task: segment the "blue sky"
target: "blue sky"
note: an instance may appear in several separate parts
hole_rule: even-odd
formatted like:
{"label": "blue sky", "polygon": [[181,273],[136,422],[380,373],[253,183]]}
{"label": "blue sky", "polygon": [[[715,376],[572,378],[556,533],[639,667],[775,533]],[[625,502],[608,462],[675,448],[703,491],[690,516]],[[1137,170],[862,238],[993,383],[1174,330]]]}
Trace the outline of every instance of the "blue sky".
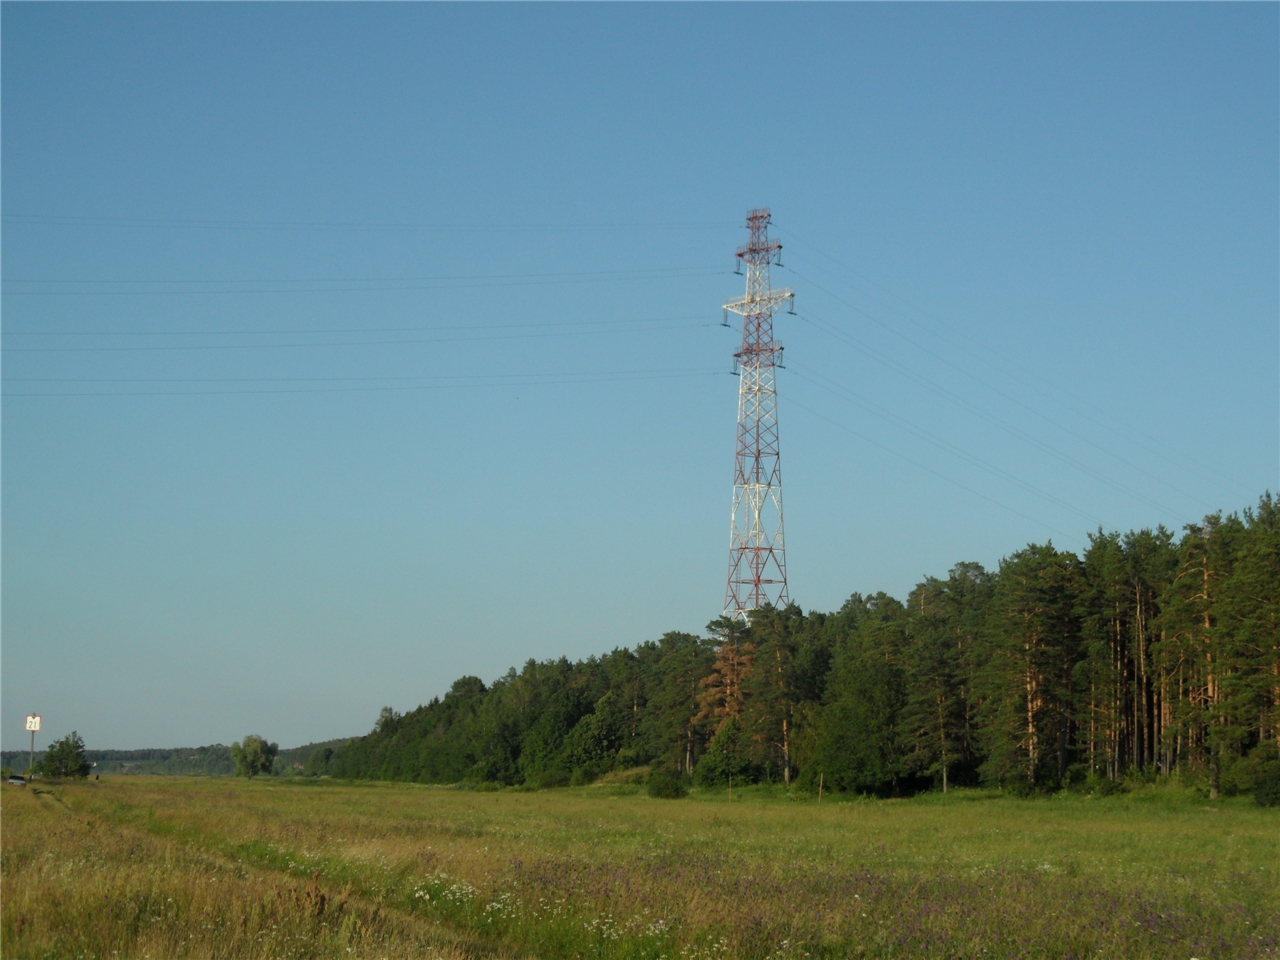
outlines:
{"label": "blue sky", "polygon": [[529,658],[580,657],[703,626],[720,612],[726,571],[737,382],[728,372],[740,332],[719,326],[721,302],[742,292],[732,264],[747,207],[770,205],[798,315],[779,317],[782,455],[791,595],[806,609],[836,609],[852,591],[897,594],[965,559],[991,566],[1032,540],[1080,550],[1090,530],[1184,525],[1215,509],[1239,510],[1278,485],[1278,8],[1274,5],[8,5],[3,6],[3,746],[22,748],[27,710],[47,718],[38,745],[76,728],[91,747],[195,745],[260,733],[285,745],[366,732],[383,703],[408,710],[469,672],[490,680]]}

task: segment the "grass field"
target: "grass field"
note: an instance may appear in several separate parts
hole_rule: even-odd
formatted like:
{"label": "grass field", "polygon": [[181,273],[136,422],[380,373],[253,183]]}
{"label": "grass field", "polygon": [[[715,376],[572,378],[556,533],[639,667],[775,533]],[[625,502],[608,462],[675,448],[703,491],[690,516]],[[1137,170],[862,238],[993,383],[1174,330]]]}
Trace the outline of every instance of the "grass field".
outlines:
{"label": "grass field", "polygon": [[529,957],[655,958],[954,957],[1248,958],[1280,956],[1280,814],[1237,799],[1209,804],[1186,792],[1159,790],[1103,799],[1077,797],[1024,801],[965,791],[898,801],[813,802],[766,788],[656,801],[623,784],[538,792],[476,792],[411,785],[288,780],[114,778],[95,783],[3,788],[2,936],[4,958]]}

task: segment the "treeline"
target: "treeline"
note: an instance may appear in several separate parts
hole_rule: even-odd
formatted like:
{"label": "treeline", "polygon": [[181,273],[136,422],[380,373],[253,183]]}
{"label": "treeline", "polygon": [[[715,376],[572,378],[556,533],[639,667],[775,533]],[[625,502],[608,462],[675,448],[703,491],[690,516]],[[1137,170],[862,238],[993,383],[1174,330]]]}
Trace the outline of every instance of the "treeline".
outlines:
{"label": "treeline", "polygon": [[[85,750],[85,760],[93,765],[91,773],[97,775],[142,774],[229,776],[235,771],[228,746],[218,744],[193,748],[162,748],[127,750]],[[27,770],[30,758],[28,751],[4,751],[1,757],[4,767],[20,771]],[[35,757],[37,769],[43,761],[45,751],[37,751]]]}
{"label": "treeline", "polygon": [[[159,748],[128,750],[84,750],[85,760],[92,764],[92,775],[150,775],[231,776],[236,770],[230,747],[221,743],[193,748]],[[347,741],[333,740],[279,751],[271,773],[279,775],[300,774],[306,762],[318,749],[333,748]],[[4,768],[21,772],[27,770],[31,755],[26,751],[3,751],[0,760]],[[35,755],[37,767],[45,758],[45,751],[37,751]]]}
{"label": "treeline", "polygon": [[1034,544],[1006,558],[993,573],[974,563],[958,564],[946,579],[927,578],[905,599],[854,594],[836,613],[802,612],[797,606],[756,611],[749,624],[722,619],[710,623],[708,638],[682,633],[582,661],[529,662],[488,686],[475,676],[458,679],[446,695],[403,715],[385,707],[370,735],[313,752],[304,772],[350,778],[544,785],[589,781],[610,770],[658,764],[706,785],[768,781],[888,795],[931,787],[988,784],[1024,794],[1078,784],[1105,791],[1127,776],[1201,781],[1210,792],[1247,790],[1280,766],[1280,505],[1269,493],[1240,515],[1213,515],[1176,537],[1165,529],[1093,534],[1083,555]]}

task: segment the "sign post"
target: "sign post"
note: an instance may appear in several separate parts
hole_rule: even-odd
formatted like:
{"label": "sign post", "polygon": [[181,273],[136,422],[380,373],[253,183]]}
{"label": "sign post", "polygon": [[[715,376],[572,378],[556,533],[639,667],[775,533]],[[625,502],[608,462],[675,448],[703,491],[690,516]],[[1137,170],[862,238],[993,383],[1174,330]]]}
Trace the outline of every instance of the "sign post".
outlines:
{"label": "sign post", "polygon": [[32,771],[34,767],[34,738],[35,732],[39,731],[41,727],[41,715],[31,714],[26,716],[26,729],[31,732],[31,748],[29,766],[27,773],[28,777],[32,776]]}

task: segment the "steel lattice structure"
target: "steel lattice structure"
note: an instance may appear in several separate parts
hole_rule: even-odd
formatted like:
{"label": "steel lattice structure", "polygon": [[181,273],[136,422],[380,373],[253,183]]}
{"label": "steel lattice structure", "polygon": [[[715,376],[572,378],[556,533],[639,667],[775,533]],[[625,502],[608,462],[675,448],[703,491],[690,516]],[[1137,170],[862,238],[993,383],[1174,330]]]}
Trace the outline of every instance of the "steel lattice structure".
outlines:
{"label": "steel lattice structure", "polygon": [[770,265],[778,261],[782,246],[768,239],[769,209],[759,209],[748,212],[749,242],[735,254],[746,267],[746,296],[724,303],[724,310],[743,316],[743,337],[741,347],[734,355],[740,380],[735,474],[728,575],[724,614],[735,619],[747,620],[751,611],[767,605],[784,606],[789,602],[786,574],[775,374],[783,349],[773,338],[773,316],[778,306],[793,299],[790,288],[770,288]]}

